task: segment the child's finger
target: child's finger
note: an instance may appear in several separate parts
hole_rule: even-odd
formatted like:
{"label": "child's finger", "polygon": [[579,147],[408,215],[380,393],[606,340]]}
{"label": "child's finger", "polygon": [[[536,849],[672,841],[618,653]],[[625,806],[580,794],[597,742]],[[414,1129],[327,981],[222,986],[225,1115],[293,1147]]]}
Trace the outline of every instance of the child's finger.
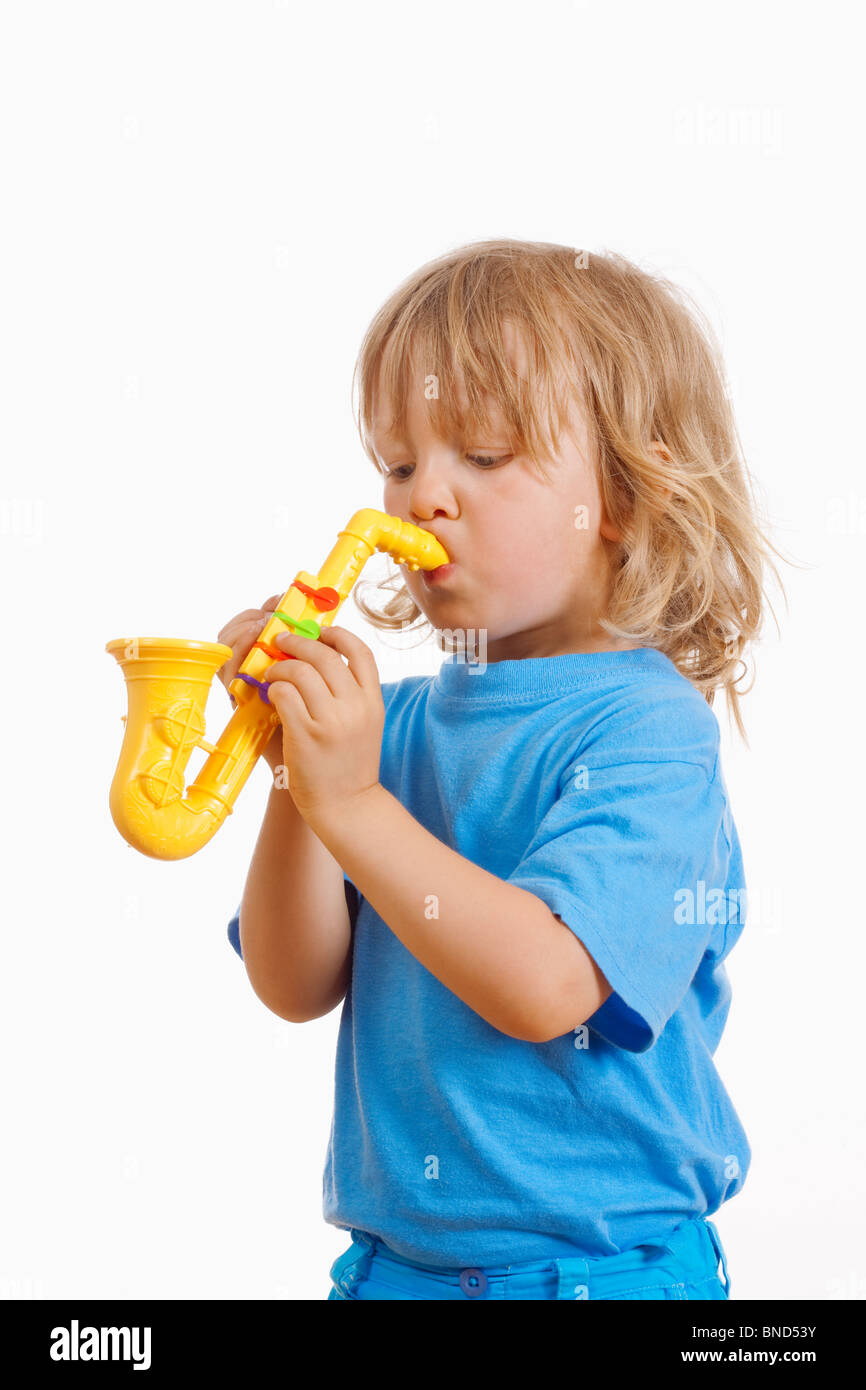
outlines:
{"label": "child's finger", "polygon": [[318,639],[314,639],[292,632],[282,632],[275,639],[275,645],[289,657],[294,657],[298,662],[311,666],[316,670],[329,694],[334,697],[345,697],[356,692],[356,683],[347,667],[327,650],[329,644]]}
{"label": "child's finger", "polygon": [[311,722],[322,718],[326,712],[327,701],[331,698],[315,671],[300,662],[293,661],[275,664],[264,672],[263,679],[268,682],[268,697],[284,725],[291,730],[292,724],[299,722],[304,731],[309,730]]}
{"label": "child's finger", "polygon": [[263,608],[245,610],[233,616],[223,627],[218,634],[217,641],[230,646],[234,647],[243,633],[256,626],[261,627],[266,621],[270,621],[272,613],[265,612]]}
{"label": "child's finger", "polygon": [[319,642],[323,641],[347,659],[348,665],[347,669],[361,688],[368,692],[374,691],[380,694],[381,684],[374,654],[367,644],[355,634],[344,628],[332,625],[322,629]]}

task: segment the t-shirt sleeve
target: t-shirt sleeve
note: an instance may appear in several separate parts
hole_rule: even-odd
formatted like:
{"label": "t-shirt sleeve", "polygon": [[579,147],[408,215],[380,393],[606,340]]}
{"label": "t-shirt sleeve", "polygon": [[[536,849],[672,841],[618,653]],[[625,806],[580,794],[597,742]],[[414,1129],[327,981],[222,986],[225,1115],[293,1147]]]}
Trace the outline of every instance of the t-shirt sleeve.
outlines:
{"label": "t-shirt sleeve", "polygon": [[[344,889],[352,930],[356,924],[359,902],[359,896],[355,887],[344,871]],[[240,941],[239,922],[240,904],[235,914],[229,922],[227,932],[228,938],[232,946],[239,956],[243,959]]]}
{"label": "t-shirt sleeve", "polygon": [[360,902],[360,896],[357,891],[356,887],[344,872],[344,888],[351,926],[353,932],[356,925]]}
{"label": "t-shirt sleeve", "polygon": [[612,987],[612,994],[586,1023],[613,1044],[637,1053],[651,1048],[682,1001],[708,948],[723,955],[730,894],[731,846],[726,827],[727,800],[718,782],[701,763],[675,760],[572,768],[509,881],[538,897],[578,937]]}
{"label": "t-shirt sleeve", "polygon": [[240,904],[228,925],[227,934],[230,943],[238,955],[242,959],[239,930],[239,922]]}

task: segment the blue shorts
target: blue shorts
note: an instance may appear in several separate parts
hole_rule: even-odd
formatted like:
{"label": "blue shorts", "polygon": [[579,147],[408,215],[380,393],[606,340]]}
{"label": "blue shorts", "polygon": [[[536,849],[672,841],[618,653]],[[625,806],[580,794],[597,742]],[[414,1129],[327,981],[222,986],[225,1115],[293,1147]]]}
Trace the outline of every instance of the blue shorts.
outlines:
{"label": "blue shorts", "polygon": [[[352,1228],[352,1244],[331,1266],[332,1287],[327,1300],[442,1300],[446,1299],[591,1300],[723,1300],[729,1298],[730,1284],[725,1256],[715,1225],[703,1216],[682,1223],[664,1242],[647,1243],[616,1255],[594,1258],[561,1258],[483,1268],[436,1268],[409,1261],[392,1250],[379,1238]],[[721,1262],[722,1279],[717,1272]]]}

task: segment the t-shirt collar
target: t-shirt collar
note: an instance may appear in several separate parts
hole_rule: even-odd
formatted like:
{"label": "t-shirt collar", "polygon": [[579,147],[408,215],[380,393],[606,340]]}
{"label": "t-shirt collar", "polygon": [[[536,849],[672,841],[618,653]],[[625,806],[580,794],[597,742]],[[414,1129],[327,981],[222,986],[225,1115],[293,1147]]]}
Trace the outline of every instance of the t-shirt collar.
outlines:
{"label": "t-shirt collar", "polygon": [[609,679],[629,679],[647,673],[677,670],[669,658],[657,649],[642,647],[634,649],[565,654],[549,657],[527,658],[489,662],[468,660],[462,651],[446,657],[434,679],[434,691],[443,696],[481,701],[563,695],[586,685]]}

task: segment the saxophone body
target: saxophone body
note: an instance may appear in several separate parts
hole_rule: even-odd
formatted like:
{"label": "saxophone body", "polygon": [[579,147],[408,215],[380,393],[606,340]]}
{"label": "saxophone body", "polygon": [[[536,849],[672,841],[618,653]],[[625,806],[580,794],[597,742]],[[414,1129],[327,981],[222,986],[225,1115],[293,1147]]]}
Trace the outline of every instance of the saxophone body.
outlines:
{"label": "saxophone body", "polygon": [[[111,640],[105,648],[120,664],[126,683],[128,704],[123,741],[108,800],[116,828],[132,847],[151,857],[168,860],[187,858],[209,841],[231,811],[256,762],[280,722],[261,677],[278,656],[267,651],[278,633],[292,629],[315,637],[323,626],[331,624],[369,557],[379,549],[410,569],[432,569],[448,562],[448,554],[432,534],[373,508],[355,512],[316,576],[301,570],[266,624],[229,688],[237,706],[215,746],[205,740],[205,707],[215,672],[232,656],[231,648],[221,643],[178,639],[139,638]],[[186,765],[196,747],[209,755],[193,782],[185,788]]]}

